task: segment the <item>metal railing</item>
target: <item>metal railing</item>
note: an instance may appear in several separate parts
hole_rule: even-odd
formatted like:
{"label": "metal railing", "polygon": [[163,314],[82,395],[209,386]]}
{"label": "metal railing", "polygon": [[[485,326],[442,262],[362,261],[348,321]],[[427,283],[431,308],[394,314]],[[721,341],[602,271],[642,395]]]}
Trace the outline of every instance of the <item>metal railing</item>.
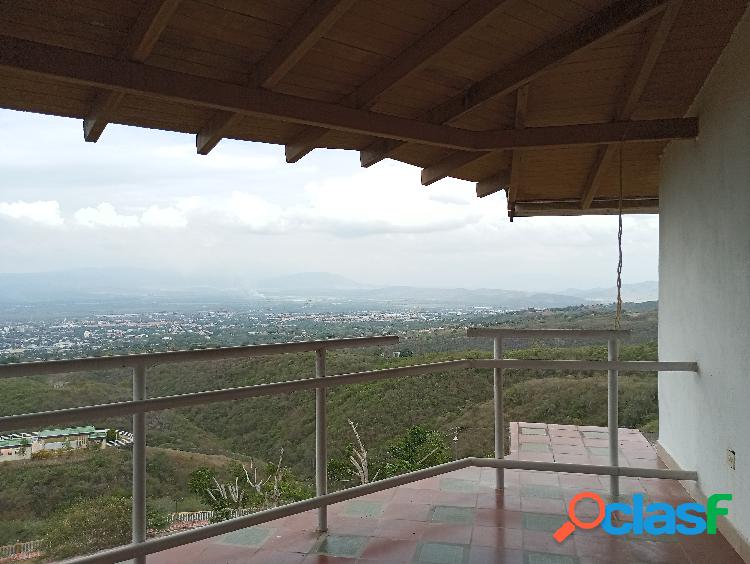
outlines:
{"label": "metal railing", "polygon": [[0,559],[9,558],[17,555],[26,554],[30,554],[38,552],[46,548],[46,541],[43,539],[39,540],[30,541],[1,546],[0,547]]}
{"label": "metal railing", "polygon": [[[696,362],[617,361],[617,342],[627,331],[525,330],[470,328],[466,333],[471,337],[491,337],[494,341],[494,359],[453,360],[426,364],[326,376],[326,350],[390,345],[398,343],[397,336],[329,340],[53,361],[0,365],[0,378],[120,368],[131,368],[133,372],[133,400],[114,403],[0,417],[0,432],[50,424],[57,424],[114,416],[133,415],[133,475],[132,544],[72,559],[78,564],[119,562],[130,559],[143,564],[147,555],[312,509],[318,509],[318,530],[327,531],[327,505],[471,466],[496,468],[498,489],[503,487],[503,469],[516,469],[610,475],[613,495],[617,493],[617,476],[697,480],[697,473],[690,471],[621,467],[617,458],[617,374],[620,369],[634,372],[669,371],[699,371]],[[312,389],[316,390],[316,494],[313,498],[164,537],[146,539],[146,517],[145,414],[150,412],[255,397],[262,397]],[[469,368],[481,369],[492,368],[494,373],[495,443],[495,458],[468,458],[332,493],[327,492],[326,390],[331,387]],[[609,375],[609,409],[610,465],[572,464],[504,459],[503,369],[607,370]],[[153,398],[146,398],[145,381],[148,367],[163,364],[244,358],[297,352],[316,352],[315,377],[271,383]],[[608,361],[555,361],[503,359],[503,338],[589,338],[603,336],[610,342]]]}

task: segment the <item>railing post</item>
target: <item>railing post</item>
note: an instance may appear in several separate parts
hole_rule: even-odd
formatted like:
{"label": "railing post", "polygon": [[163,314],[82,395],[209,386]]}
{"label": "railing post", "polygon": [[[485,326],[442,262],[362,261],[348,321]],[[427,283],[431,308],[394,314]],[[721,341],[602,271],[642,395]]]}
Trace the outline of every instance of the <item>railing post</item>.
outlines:
{"label": "railing post", "polygon": [[[316,496],[321,496],[327,494],[327,429],[326,406],[326,388],[322,385],[316,388],[316,462],[315,466],[316,474]],[[316,362],[315,366],[316,378],[324,378],[326,370],[326,348],[316,349]],[[323,505],[318,510],[318,532],[327,532],[327,506]]]}
{"label": "railing post", "polygon": [[[616,370],[608,370],[608,429],[610,465],[615,467],[619,466],[619,445],[618,400],[618,378],[619,372]],[[617,361],[619,357],[619,343],[617,338],[613,337],[608,340],[608,361]],[[610,493],[612,498],[619,498],[619,476],[610,476]]]}
{"label": "railing post", "polygon": [[[132,500],[132,543],[140,543],[146,541],[146,456],[145,413],[134,413],[132,417],[133,438],[132,455],[133,467]],[[133,368],[133,401],[146,399],[146,367],[142,363]],[[134,558],[135,564],[145,564],[146,556]]]}
{"label": "railing post", "polygon": [[[495,457],[498,459],[504,458],[505,442],[505,431],[503,401],[503,369],[496,366],[493,370],[494,406]],[[494,337],[493,358],[498,360],[503,358],[503,341],[501,337]],[[504,471],[501,467],[496,470],[496,490],[504,489]]]}

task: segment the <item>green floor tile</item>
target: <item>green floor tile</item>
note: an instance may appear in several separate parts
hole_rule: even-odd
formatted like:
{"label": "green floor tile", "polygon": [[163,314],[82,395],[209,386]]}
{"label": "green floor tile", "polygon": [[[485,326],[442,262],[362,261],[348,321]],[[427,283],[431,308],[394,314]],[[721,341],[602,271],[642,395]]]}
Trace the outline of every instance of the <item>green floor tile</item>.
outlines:
{"label": "green floor tile", "polygon": [[361,500],[354,500],[346,503],[343,514],[348,516],[371,517],[379,517],[383,512],[383,503],[375,501]]}
{"label": "green floor tile", "polygon": [[548,444],[544,443],[521,443],[520,450],[527,452],[551,452]]}
{"label": "green floor tile", "polygon": [[473,508],[445,506],[434,506],[430,513],[430,517],[431,521],[444,523],[471,524],[474,520],[474,512]]}
{"label": "green floor tile", "polygon": [[529,513],[523,512],[523,528],[531,530],[540,531],[555,532],[563,523],[567,521],[567,517],[562,515],[546,514]]}
{"label": "green floor tile", "polygon": [[424,543],[419,545],[417,551],[414,562],[422,564],[464,564],[468,558],[468,549],[465,545],[460,545],[440,543]]}
{"label": "green floor tile", "polygon": [[578,564],[578,559],[571,556],[537,552],[525,552],[525,564]]}
{"label": "green floor tile", "polygon": [[247,546],[261,546],[272,533],[273,529],[258,527],[253,527],[231,532],[222,536],[219,542],[223,544],[229,544]]}
{"label": "green floor tile", "polygon": [[521,486],[521,497],[525,497],[551,499],[563,499],[563,492],[561,488],[555,486],[537,485],[530,484]]}
{"label": "green floor tile", "polygon": [[358,557],[370,538],[367,537],[344,535],[326,535],[314,550],[313,552],[334,556],[351,557]]}

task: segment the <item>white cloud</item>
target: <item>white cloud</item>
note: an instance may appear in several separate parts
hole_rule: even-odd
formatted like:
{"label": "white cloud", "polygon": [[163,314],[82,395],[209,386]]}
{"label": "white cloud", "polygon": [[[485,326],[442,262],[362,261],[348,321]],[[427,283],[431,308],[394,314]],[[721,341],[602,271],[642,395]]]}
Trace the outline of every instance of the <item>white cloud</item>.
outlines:
{"label": "white cloud", "polygon": [[64,221],[61,215],[59,202],[52,200],[38,201],[32,202],[18,201],[10,203],[6,202],[0,202],[0,215],[8,217],[12,219],[29,221],[55,227],[63,225]]}
{"label": "white cloud", "polygon": [[134,215],[126,215],[118,213],[114,206],[106,202],[100,203],[96,208],[89,207],[78,209],[73,216],[77,224],[86,227],[103,227],[132,228],[137,227],[140,223],[139,218]]}
{"label": "white cloud", "polygon": [[424,233],[455,230],[480,220],[482,214],[466,196],[471,186],[459,181],[447,181],[438,189],[420,187],[406,181],[409,171],[393,163],[385,163],[376,170],[360,171],[350,176],[328,178],[307,185],[304,189],[306,203],[290,210],[289,215],[306,229],[327,232],[344,236],[354,236],[396,233]]}

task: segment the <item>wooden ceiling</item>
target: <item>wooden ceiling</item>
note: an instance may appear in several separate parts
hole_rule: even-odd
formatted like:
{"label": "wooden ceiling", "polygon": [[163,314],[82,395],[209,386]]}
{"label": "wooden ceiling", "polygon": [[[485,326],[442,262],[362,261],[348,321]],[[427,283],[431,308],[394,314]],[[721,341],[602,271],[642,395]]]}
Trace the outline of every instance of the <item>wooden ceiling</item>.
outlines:
{"label": "wooden ceiling", "polygon": [[450,176],[476,182],[479,198],[507,189],[509,216],[616,213],[620,204],[628,214],[658,211],[659,160],[669,140],[696,138],[700,117],[687,117],[694,99],[746,9],[746,0],[161,0],[0,0],[0,107],[83,119],[84,139],[95,143],[111,122],[195,134],[197,152],[206,156],[224,138],[284,144],[288,162],[296,162],[318,147],[359,150],[362,166],[372,166],[388,157],[421,167],[424,186]]}

